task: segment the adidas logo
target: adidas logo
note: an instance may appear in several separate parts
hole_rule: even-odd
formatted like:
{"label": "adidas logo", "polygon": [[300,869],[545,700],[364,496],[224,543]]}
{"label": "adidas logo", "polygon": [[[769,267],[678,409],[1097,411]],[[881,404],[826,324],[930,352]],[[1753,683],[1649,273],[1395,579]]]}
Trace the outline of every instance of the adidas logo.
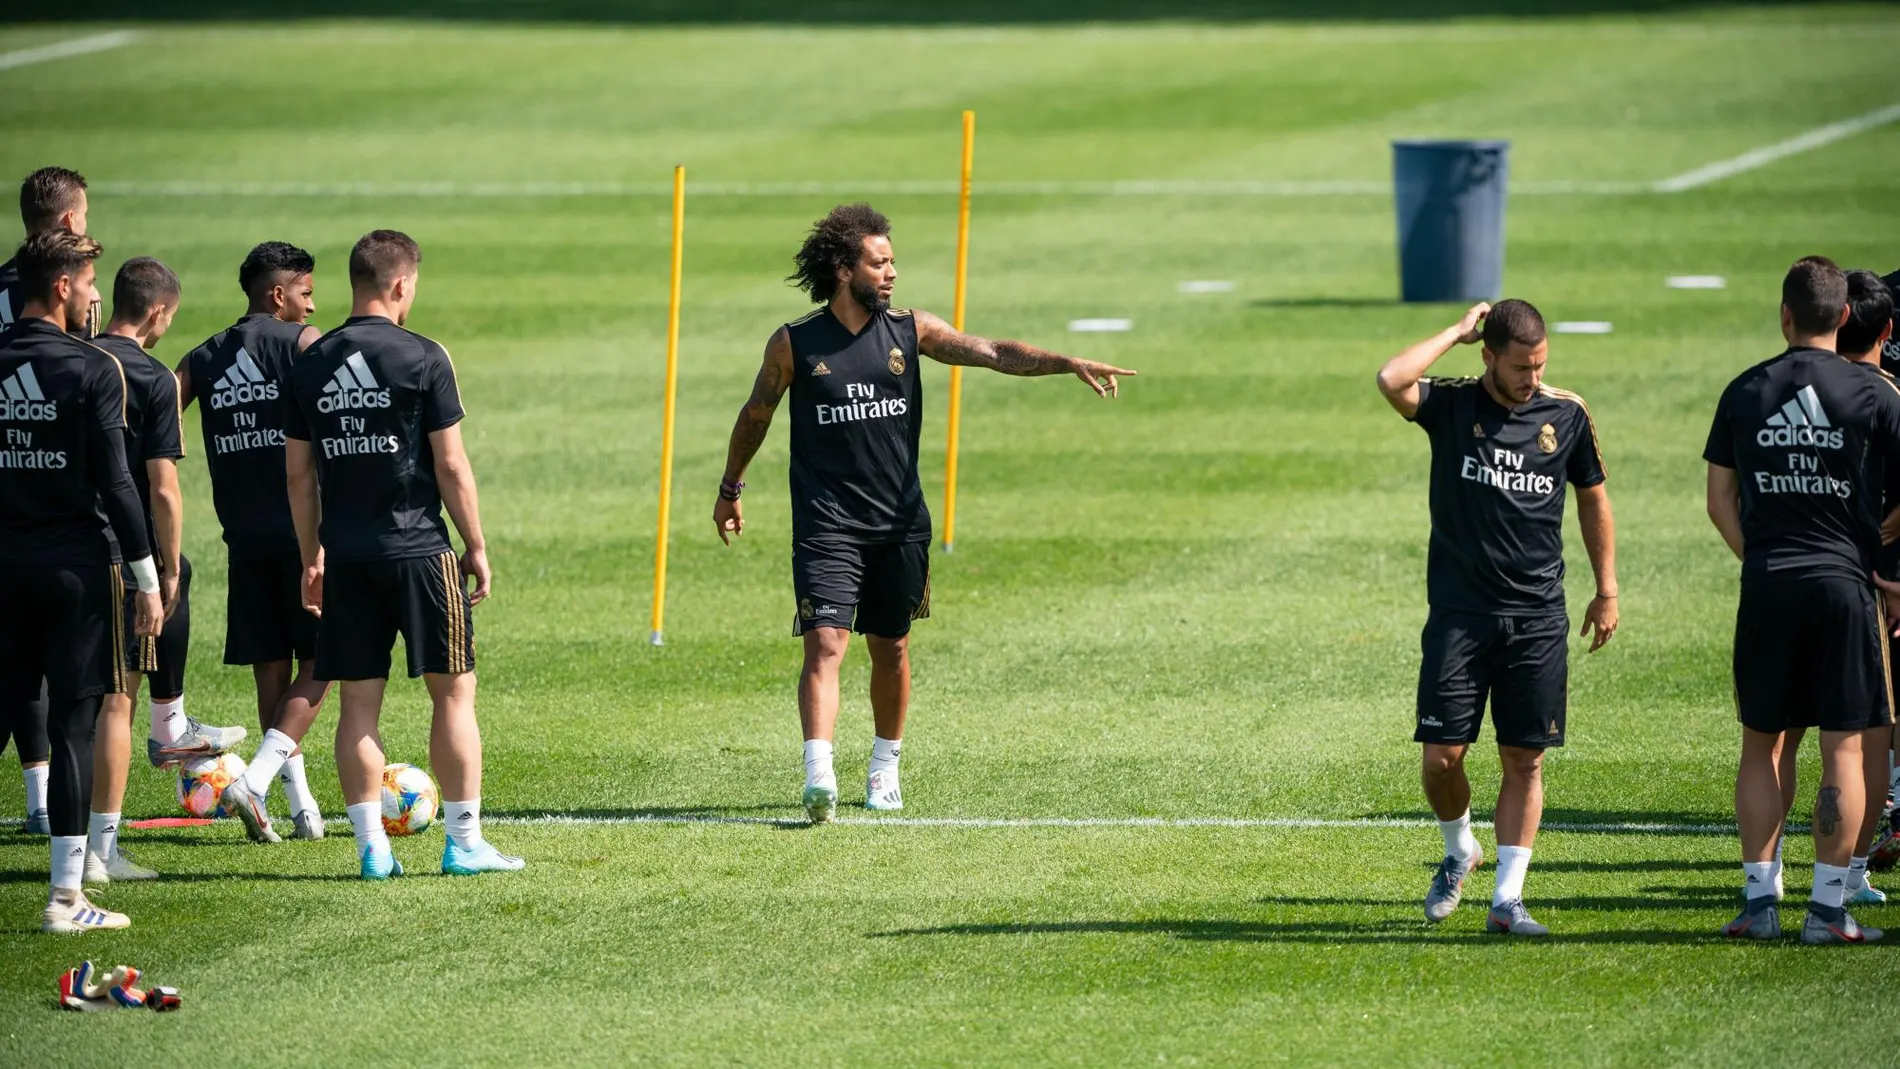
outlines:
{"label": "adidas logo", "polygon": [[233,365],[214,383],[210,403],[212,408],[219,409],[262,401],[275,400],[279,397],[279,387],[275,382],[269,381],[246,350],[240,347],[237,351]]}
{"label": "adidas logo", "polygon": [[830,370],[823,361],[819,361],[812,369],[811,374],[813,377],[822,376],[827,376],[831,374]]}
{"label": "adidas logo", "polygon": [[57,403],[46,399],[31,364],[22,364],[14,374],[0,381],[0,420],[21,421],[55,421],[58,417]]}
{"label": "adidas logo", "polygon": [[6,290],[0,290],[0,328],[10,327],[15,321],[11,310],[12,306],[12,300],[10,292]]}
{"label": "adidas logo", "polygon": [[1844,433],[1832,427],[1813,386],[1803,387],[1775,413],[1767,418],[1766,425],[1757,435],[1758,444],[1765,447],[1808,446],[1840,450],[1844,444]]}
{"label": "adidas logo", "polygon": [[326,384],[318,401],[318,411],[325,414],[348,409],[387,408],[391,406],[391,393],[377,382],[361,352],[349,354],[334,373],[332,381]]}

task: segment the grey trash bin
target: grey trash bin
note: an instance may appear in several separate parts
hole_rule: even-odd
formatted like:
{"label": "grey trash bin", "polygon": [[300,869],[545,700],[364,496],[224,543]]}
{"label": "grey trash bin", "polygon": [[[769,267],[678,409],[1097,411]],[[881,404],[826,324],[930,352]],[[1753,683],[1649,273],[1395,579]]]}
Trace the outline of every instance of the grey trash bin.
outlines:
{"label": "grey trash bin", "polygon": [[1404,302],[1467,302],[1497,299],[1502,289],[1509,142],[1492,140],[1423,141],[1394,141],[1393,160],[1402,296]]}

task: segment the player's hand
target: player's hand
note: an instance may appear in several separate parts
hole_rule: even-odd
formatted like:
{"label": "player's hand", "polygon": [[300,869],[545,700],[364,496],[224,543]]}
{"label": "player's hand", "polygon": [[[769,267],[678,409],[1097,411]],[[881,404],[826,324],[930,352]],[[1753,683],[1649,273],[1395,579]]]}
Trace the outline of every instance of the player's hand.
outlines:
{"label": "player's hand", "polygon": [[464,553],[460,560],[461,573],[465,578],[474,580],[474,588],[469,594],[471,605],[479,604],[489,598],[492,579],[492,575],[484,548],[475,548]]}
{"label": "player's hand", "polygon": [[165,616],[165,611],[159,592],[136,592],[135,597],[134,628],[137,635],[143,637],[157,637],[162,629]]}
{"label": "player's hand", "polygon": [[740,499],[728,500],[722,497],[717,501],[713,517],[718,534],[724,544],[730,545],[731,538],[742,534],[744,525],[743,514]]}
{"label": "player's hand", "polygon": [[168,623],[179,606],[179,599],[180,581],[177,575],[163,573],[160,577],[160,594],[163,610],[161,623]]}
{"label": "player's hand", "polygon": [[1900,583],[1887,580],[1876,573],[1873,577],[1874,582],[1883,594],[1886,607],[1886,618],[1890,625],[1893,636],[1900,639]]}
{"label": "player's hand", "polygon": [[1614,635],[1619,625],[1619,616],[1616,598],[1593,597],[1585,613],[1584,623],[1580,632],[1580,637],[1594,637],[1588,652],[1593,653],[1604,646]]}
{"label": "player's hand", "polygon": [[1137,372],[1100,363],[1079,360],[1075,362],[1074,374],[1098,395],[1105,398],[1118,396],[1118,376],[1135,376]]}
{"label": "player's hand", "polygon": [[1890,544],[1900,539],[1900,508],[1896,508],[1884,518],[1880,528],[1881,541],[1883,545]]}
{"label": "player's hand", "polygon": [[1482,322],[1492,308],[1488,302],[1480,302],[1468,310],[1457,326],[1459,344],[1470,344],[1478,342],[1482,336]]}
{"label": "player's hand", "polygon": [[301,587],[301,597],[303,609],[320,618],[322,614],[324,565],[320,557],[317,562],[304,566]]}

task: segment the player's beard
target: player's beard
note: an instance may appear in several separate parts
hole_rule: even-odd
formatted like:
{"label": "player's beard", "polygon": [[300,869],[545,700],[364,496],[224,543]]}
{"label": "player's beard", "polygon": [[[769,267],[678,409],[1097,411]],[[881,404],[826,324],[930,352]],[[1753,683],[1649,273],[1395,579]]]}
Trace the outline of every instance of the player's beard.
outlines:
{"label": "player's beard", "polygon": [[880,294],[875,284],[863,283],[853,280],[850,285],[850,291],[854,299],[870,314],[881,314],[889,309],[889,300]]}

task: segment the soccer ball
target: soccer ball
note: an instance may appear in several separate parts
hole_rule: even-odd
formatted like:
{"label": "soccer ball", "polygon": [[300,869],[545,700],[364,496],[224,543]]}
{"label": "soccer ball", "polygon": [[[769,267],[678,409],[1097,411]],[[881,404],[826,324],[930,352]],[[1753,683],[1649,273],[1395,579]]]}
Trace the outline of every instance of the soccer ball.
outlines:
{"label": "soccer ball", "polygon": [[219,803],[223,790],[244,775],[247,765],[237,754],[225,753],[219,755],[194,758],[181,764],[178,771],[177,798],[182,809],[191,816],[203,818],[222,818],[228,815]]}
{"label": "soccer ball", "polygon": [[405,836],[420,833],[432,825],[439,807],[439,794],[429,775],[421,769],[408,764],[386,764],[381,790],[382,820],[386,833],[392,836]]}

